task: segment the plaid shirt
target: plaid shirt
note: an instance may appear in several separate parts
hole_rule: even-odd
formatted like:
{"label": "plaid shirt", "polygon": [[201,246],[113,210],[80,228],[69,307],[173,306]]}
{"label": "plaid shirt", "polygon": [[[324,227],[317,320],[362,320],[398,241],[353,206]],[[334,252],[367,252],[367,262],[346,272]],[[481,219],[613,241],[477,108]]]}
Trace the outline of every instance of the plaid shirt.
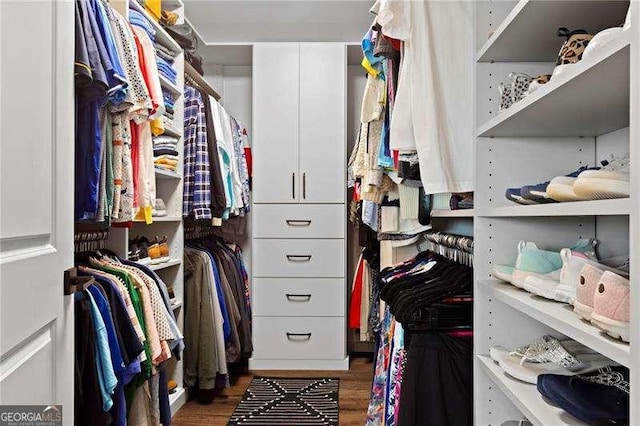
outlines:
{"label": "plaid shirt", "polygon": [[189,216],[192,212],[195,219],[212,219],[211,208],[210,167],[207,144],[206,121],[204,105],[201,94],[192,87],[185,85],[184,141],[184,171],[183,216]]}

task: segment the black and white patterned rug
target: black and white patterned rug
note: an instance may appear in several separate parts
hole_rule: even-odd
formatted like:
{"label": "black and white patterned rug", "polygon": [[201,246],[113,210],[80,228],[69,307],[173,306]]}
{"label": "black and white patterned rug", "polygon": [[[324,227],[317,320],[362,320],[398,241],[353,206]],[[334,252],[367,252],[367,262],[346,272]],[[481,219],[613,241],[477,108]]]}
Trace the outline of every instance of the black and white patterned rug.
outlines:
{"label": "black and white patterned rug", "polygon": [[278,378],[254,377],[242,399],[230,419],[228,425],[261,425],[265,426],[288,425],[338,425],[339,413],[338,397],[339,379],[335,378]]}

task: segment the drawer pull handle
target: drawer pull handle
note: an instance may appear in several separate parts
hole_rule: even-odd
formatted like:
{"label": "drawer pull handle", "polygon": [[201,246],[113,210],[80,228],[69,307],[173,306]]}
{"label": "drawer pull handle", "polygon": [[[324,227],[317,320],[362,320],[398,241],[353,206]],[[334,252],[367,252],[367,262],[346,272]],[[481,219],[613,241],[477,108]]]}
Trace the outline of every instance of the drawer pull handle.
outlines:
{"label": "drawer pull handle", "polygon": [[313,255],[286,255],[286,257],[289,261],[296,262],[307,262],[311,260],[312,256]]}
{"label": "drawer pull handle", "polygon": [[311,338],[312,333],[291,333],[287,332],[286,335],[288,340],[310,340]]}
{"label": "drawer pull handle", "polygon": [[310,294],[291,294],[287,293],[286,296],[287,299],[291,301],[295,301],[297,299],[306,299],[302,301],[310,301],[312,295]]}
{"label": "drawer pull handle", "polygon": [[289,226],[311,226],[309,225],[313,222],[310,220],[293,220],[287,219],[286,222]]}

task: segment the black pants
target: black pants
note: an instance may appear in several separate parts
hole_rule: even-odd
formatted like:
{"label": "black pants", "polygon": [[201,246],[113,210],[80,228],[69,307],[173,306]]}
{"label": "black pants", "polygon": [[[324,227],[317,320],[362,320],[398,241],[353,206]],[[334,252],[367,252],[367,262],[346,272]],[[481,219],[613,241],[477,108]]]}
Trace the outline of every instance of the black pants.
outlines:
{"label": "black pants", "polygon": [[408,347],[408,356],[402,384],[398,426],[469,426],[473,424],[473,338],[450,337],[444,333],[435,333],[413,334]]}

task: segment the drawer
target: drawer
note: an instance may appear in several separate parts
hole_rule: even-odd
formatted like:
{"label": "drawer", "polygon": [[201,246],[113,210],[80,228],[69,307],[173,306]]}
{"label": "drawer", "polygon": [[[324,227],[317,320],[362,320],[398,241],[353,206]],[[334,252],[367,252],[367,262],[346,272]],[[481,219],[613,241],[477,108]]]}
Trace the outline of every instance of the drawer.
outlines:
{"label": "drawer", "polygon": [[345,307],[346,291],[344,278],[255,278],[252,288],[253,298],[252,311],[255,316],[335,316],[340,317],[345,315]]}
{"label": "drawer", "polygon": [[345,238],[346,217],[343,205],[304,205],[254,204],[252,213],[253,221],[253,238]]}
{"label": "drawer", "polygon": [[344,277],[345,271],[345,239],[308,239],[253,239],[253,263],[254,277],[317,277],[321,278],[330,277]]}
{"label": "drawer", "polygon": [[254,348],[253,357],[259,359],[342,359],[346,357],[345,326],[345,319],[336,317],[331,318],[281,317],[257,317],[253,318],[253,342]]}

